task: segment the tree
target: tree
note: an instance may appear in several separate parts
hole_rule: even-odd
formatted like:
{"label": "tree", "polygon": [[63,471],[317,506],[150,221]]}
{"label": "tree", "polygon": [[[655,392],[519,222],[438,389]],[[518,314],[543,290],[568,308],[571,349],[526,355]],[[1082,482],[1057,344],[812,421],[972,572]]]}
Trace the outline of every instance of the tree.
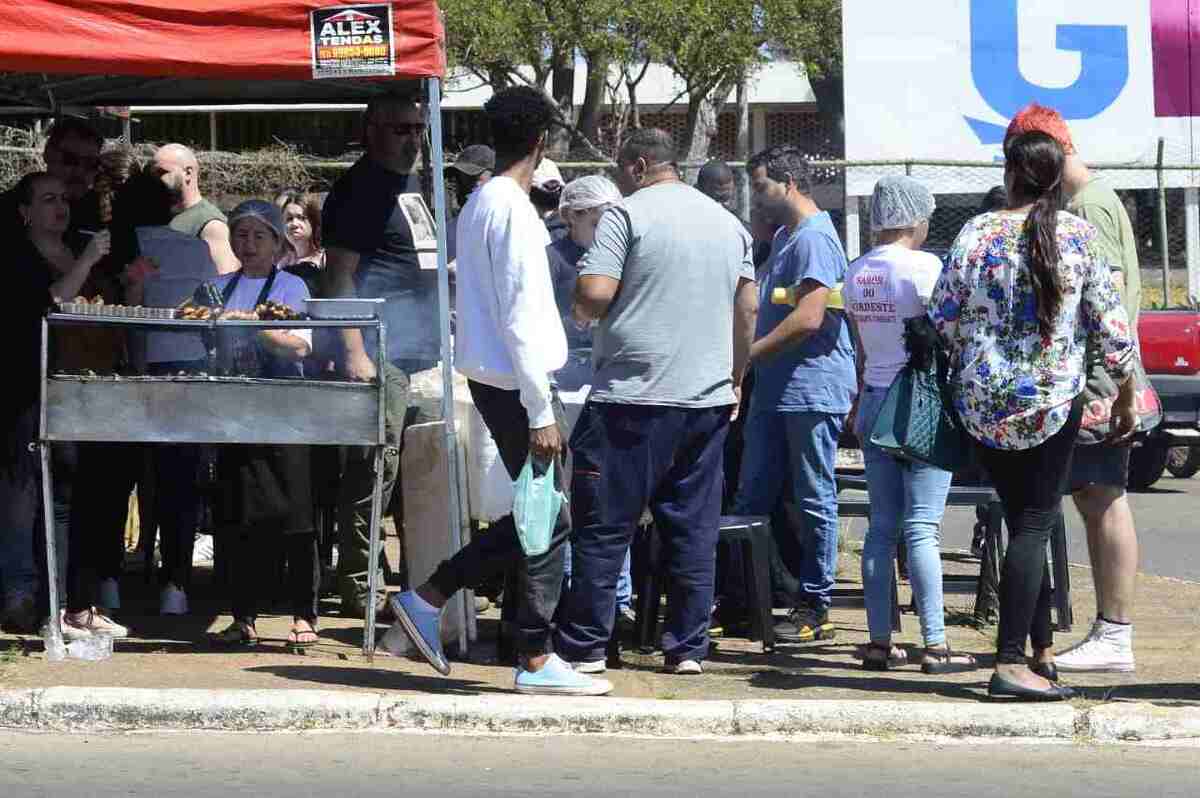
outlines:
{"label": "tree", "polygon": [[[621,0],[442,0],[440,5],[445,15],[450,66],[464,68],[497,90],[522,83],[549,90],[548,96],[558,109],[566,134],[552,142],[552,150],[563,152],[573,143],[600,157],[602,153],[595,146],[599,107],[603,98],[602,84],[610,62],[621,55],[625,45],[619,27],[627,12]],[[582,58],[588,69],[588,84],[582,108],[574,109],[576,62]]]}
{"label": "tree", "polygon": [[[637,88],[651,60],[668,65],[685,86],[677,100],[687,100],[686,134],[680,148],[689,162],[706,158],[716,136],[718,116],[735,88],[746,81],[774,51],[793,54],[810,77],[841,76],[841,0],[659,0],[639,4],[621,0],[440,0],[446,19],[450,66],[464,68],[497,90],[520,82],[546,89],[569,133],[570,143],[598,157],[600,110],[607,94],[614,109],[623,90],[628,105],[619,115],[617,130],[640,125]],[[576,64],[585,64],[585,89],[582,106],[574,108]],[[559,151],[569,146],[565,136],[554,143]]]}
{"label": "tree", "polygon": [[657,0],[647,19],[647,37],[654,57],[671,68],[683,82],[688,103],[686,133],[681,149],[688,162],[706,159],[718,132],[718,118],[732,91],[750,79],[759,66],[775,54],[787,54],[811,80],[836,79],[840,88],[841,62],[841,0]]}

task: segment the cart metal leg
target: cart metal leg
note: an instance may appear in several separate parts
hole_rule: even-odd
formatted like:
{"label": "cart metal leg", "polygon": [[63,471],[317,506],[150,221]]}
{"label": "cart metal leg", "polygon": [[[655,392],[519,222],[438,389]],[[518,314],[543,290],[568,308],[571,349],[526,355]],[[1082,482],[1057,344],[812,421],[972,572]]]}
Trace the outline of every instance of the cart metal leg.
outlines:
{"label": "cart metal leg", "polygon": [[44,524],[46,544],[47,572],[47,582],[49,602],[48,638],[46,644],[47,659],[53,659],[51,651],[62,651],[63,643],[62,632],[59,620],[58,575],[56,544],[55,516],[53,504],[51,458],[51,445],[44,441],[37,444],[40,459]]}
{"label": "cart metal leg", "polygon": [[369,660],[373,659],[376,636],[376,595],[378,588],[379,569],[378,565],[381,551],[381,539],[382,499],[384,475],[384,461],[386,445],[376,446],[374,462],[375,478],[372,496],[369,536],[368,566],[368,598],[366,609],[366,624],[364,633],[363,650],[364,654]]}
{"label": "cart metal leg", "polygon": [[[440,350],[443,385],[442,409],[445,428],[449,538],[452,551],[459,551],[463,546],[463,521],[460,503],[460,493],[457,430],[454,397],[453,363],[451,345],[450,304],[446,235],[447,229],[442,121],[441,114],[441,79],[429,78],[426,82],[428,104],[433,197],[438,247],[438,286]],[[458,634],[459,655],[464,658],[469,657],[469,640],[468,629],[474,629],[474,605],[471,591],[462,591],[459,605],[462,616]]]}

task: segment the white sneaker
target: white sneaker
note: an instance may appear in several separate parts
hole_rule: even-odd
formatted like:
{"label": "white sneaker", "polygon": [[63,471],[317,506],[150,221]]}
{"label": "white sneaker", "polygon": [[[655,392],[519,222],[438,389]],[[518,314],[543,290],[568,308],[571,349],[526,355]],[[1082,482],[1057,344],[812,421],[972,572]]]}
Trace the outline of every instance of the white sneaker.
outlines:
{"label": "white sneaker", "polygon": [[1135,661],[1132,646],[1132,625],[1117,625],[1098,619],[1093,629],[1094,634],[1077,646],[1055,657],[1055,663],[1059,671],[1069,673],[1131,673],[1135,671]]}
{"label": "white sneaker", "polygon": [[584,661],[572,663],[572,667],[576,672],[586,674],[600,674],[605,673],[607,668],[605,659],[590,661]]}
{"label": "white sneaker", "polygon": [[1096,639],[1099,636],[1102,620],[1098,617],[1094,619],[1093,623],[1085,637],[1076,643],[1056,655],[1056,659],[1071,654],[1083,646]]}
{"label": "white sneaker", "polygon": [[202,534],[197,534],[195,538],[193,554],[193,565],[199,565],[212,564],[214,557],[214,544],[212,535]]}
{"label": "white sneaker", "polygon": [[185,592],[173,584],[168,584],[162,591],[160,595],[160,614],[179,616],[188,614],[189,610],[187,597]]}
{"label": "white sneaker", "polygon": [[668,671],[676,675],[700,675],[704,672],[701,663],[695,660],[682,660],[673,666],[668,666]]}
{"label": "white sneaker", "polygon": [[119,590],[119,582],[114,578],[108,578],[100,581],[98,588],[98,605],[106,609],[111,610],[119,609],[121,605]]}

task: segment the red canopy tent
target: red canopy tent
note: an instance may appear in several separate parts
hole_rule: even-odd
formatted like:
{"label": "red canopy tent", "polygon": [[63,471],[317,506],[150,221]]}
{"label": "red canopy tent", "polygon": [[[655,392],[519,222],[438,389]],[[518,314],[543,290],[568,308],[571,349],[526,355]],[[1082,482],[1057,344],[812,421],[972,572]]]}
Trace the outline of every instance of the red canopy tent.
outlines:
{"label": "red canopy tent", "polygon": [[[445,67],[444,35],[440,12],[433,0],[387,0],[380,2],[339,3],[334,0],[24,0],[11,6],[0,42],[0,113],[17,108],[56,112],[65,107],[229,103],[364,102],[377,95],[413,94],[423,81],[427,91],[435,210],[439,242],[438,273],[449,498],[449,533],[452,546],[460,546],[457,450],[451,356],[440,96]],[[374,649],[374,612],[369,612],[364,644],[367,654]],[[55,574],[54,534],[47,533],[49,573]],[[372,551],[378,550],[378,507],[372,525]],[[49,591],[56,618],[57,591]],[[465,631],[459,641],[465,650]]]}
{"label": "red canopy tent", "polygon": [[[329,102],[397,90],[397,82],[443,77],[445,66],[443,30],[439,10],[432,0],[341,4],[327,0],[166,0],[25,0],[10,8],[0,46],[0,69],[26,74],[0,76],[0,103],[31,105],[150,105],[168,102],[302,102],[324,97]],[[391,45],[391,73],[313,82],[318,51],[339,48],[344,59],[355,47],[374,45],[377,33]],[[323,23],[330,23],[329,36],[348,40],[326,47],[321,38]],[[376,24],[390,15],[390,30]],[[76,76],[50,78],[35,73]]]}

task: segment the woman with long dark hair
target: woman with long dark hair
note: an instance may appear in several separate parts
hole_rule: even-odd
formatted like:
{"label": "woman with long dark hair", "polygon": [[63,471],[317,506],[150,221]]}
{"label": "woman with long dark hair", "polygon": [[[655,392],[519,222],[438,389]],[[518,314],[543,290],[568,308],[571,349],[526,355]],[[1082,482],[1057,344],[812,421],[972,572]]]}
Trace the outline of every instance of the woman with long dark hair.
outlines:
{"label": "woman with long dark hair", "polygon": [[[26,175],[17,186],[18,210],[25,235],[9,243],[6,273],[6,306],[3,318],[4,339],[10,352],[5,390],[0,395],[0,583],[3,587],[3,622],[6,628],[27,633],[36,631],[39,622],[35,599],[37,591],[33,543],[35,526],[40,523],[40,470],[29,446],[37,440],[40,398],[42,318],[55,303],[69,301],[81,291],[96,264],[110,252],[109,232],[96,232],[78,257],[67,242],[71,211],[64,182],[44,171]],[[89,608],[86,627],[123,637],[124,628]]]}
{"label": "woman with long dark hair", "polygon": [[[1058,516],[1083,409],[1080,397],[1085,381],[1085,351],[1090,347],[1103,356],[1105,366],[1122,389],[1113,409],[1115,439],[1127,439],[1137,427],[1131,371],[1135,350],[1129,322],[1091,225],[1063,211],[1063,149],[1053,138],[1038,132],[1013,138],[1006,151],[1007,209],[977,216],[959,234],[931,299],[929,313],[950,355],[953,404],[1004,506],[1010,541],[1001,573],[998,650],[988,695],[1029,700],[1066,700],[1074,692],[1056,684],[1050,621],[1050,577],[1045,555],[1047,540]],[[1026,638],[1032,641],[1033,660],[1026,659]]]}

